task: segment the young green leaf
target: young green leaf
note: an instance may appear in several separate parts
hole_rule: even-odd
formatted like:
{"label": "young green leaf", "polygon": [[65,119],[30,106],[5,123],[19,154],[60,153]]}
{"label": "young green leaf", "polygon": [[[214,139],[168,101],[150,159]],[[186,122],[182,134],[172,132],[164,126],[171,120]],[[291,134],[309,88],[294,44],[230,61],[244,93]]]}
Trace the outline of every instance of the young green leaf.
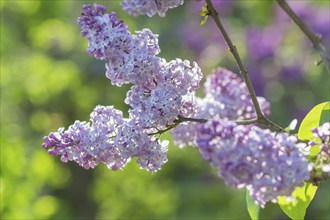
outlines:
{"label": "young green leaf", "polygon": [[310,183],[304,183],[306,184],[302,187],[298,187],[293,191],[292,196],[294,199],[294,201],[287,200],[287,197],[283,196],[279,196],[278,199],[278,203],[281,208],[285,214],[289,217],[294,220],[303,220],[305,216],[307,207],[308,207],[314,196],[316,192],[317,188],[317,187]]}
{"label": "young green leaf", "polygon": [[299,128],[298,133],[298,138],[302,140],[313,140],[314,138],[313,133],[312,135],[311,129],[314,128],[318,127],[324,123],[330,121],[330,102],[324,102],[314,107],[306,116],[303,120]]}
{"label": "young green leaf", "polygon": [[203,20],[201,22],[201,26],[204,26],[208,18],[209,12],[207,6],[208,5],[206,5],[202,7],[202,11],[199,12],[199,15],[203,17]]}
{"label": "young green leaf", "polygon": [[201,26],[204,26],[208,18],[208,16],[205,16],[203,20],[201,22]]}
{"label": "young green leaf", "polygon": [[248,212],[250,216],[251,219],[254,220],[258,220],[259,218],[259,214],[260,206],[258,206],[255,202],[250,196],[248,191],[246,191],[246,200]]}
{"label": "young green leaf", "polygon": [[207,5],[206,5],[202,7],[202,11],[199,12],[200,17],[201,16],[205,16],[209,15],[209,12],[207,8]]}

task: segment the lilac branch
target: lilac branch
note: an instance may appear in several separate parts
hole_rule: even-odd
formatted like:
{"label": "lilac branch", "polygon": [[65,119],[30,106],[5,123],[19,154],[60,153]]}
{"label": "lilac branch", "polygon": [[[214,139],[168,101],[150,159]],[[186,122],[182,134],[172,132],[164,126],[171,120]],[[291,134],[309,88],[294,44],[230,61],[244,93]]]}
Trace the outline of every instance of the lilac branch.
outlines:
{"label": "lilac branch", "polygon": [[190,118],[184,117],[180,115],[179,114],[178,119],[180,123],[183,122],[196,122],[201,123],[205,123],[209,120],[202,118]]}
{"label": "lilac branch", "polygon": [[205,123],[209,120],[201,118],[190,118],[184,117],[180,115],[178,115],[178,119],[174,121],[174,124],[170,125],[166,128],[153,133],[149,133],[148,135],[155,135],[159,134],[160,135],[176,127],[183,122],[190,122]]}
{"label": "lilac branch", "polygon": [[292,9],[287,3],[285,0],[275,0],[278,4],[283,10],[296,24],[301,30],[309,39],[312,42],[313,46],[320,55],[325,66],[328,72],[330,73],[330,58],[329,53],[326,49],[324,45],[320,36],[312,32],[309,28]]}
{"label": "lilac branch", "polygon": [[265,117],[261,110],[260,106],[257,99],[255,92],[249,77],[248,73],[243,64],[237,49],[235,45],[232,42],[224,27],[221,22],[219,18],[218,13],[214,7],[211,0],[206,0],[208,12],[208,14],[212,17],[216,24],[223,37],[226,42],[230,52],[231,52],[237,64],[241,75],[246,85],[250,95],[257,117],[257,118],[251,121],[251,120],[246,122],[247,124],[251,123],[264,125],[268,128],[273,131],[278,132],[284,131],[284,129],[274,123]]}
{"label": "lilac branch", "polygon": [[237,120],[236,123],[240,125],[249,125],[258,123],[258,119],[256,118],[254,119],[241,120]]}

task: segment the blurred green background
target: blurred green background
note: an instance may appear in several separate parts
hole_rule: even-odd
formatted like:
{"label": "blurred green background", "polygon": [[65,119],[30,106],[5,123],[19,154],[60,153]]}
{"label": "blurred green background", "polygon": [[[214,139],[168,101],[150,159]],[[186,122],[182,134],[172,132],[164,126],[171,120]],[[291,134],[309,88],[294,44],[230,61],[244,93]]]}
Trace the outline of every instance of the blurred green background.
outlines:
{"label": "blurred green background", "polygon": [[[79,27],[76,20],[81,10],[81,5],[92,1],[9,1],[1,1],[1,190],[1,219],[173,219],[249,219],[245,204],[245,191],[233,189],[224,185],[223,181],[210,166],[207,162],[201,159],[197,148],[192,147],[180,149],[171,144],[168,156],[169,160],[158,173],[152,174],[140,169],[134,161],[128,164],[124,170],[114,172],[101,165],[93,170],[85,170],[74,163],[62,164],[60,160],[49,155],[41,146],[43,137],[61,127],[67,127],[76,120],[87,121],[90,113],[96,105],[113,105],[127,113],[128,107],[123,103],[128,86],[114,87],[104,75],[105,70],[104,62],[96,60],[85,53],[87,41],[81,37]],[[322,68],[314,65],[312,61],[320,59],[310,46],[303,50],[293,43],[305,39],[298,29],[292,26],[292,32],[281,51],[290,56],[300,56],[304,52],[309,58],[303,62],[304,70],[299,80],[287,82],[273,80],[271,89],[264,93],[272,103],[272,119],[282,126],[288,125],[293,118],[302,119],[294,114],[297,104],[302,112],[306,112],[318,103],[329,100],[329,76]],[[159,35],[160,46],[162,50],[161,56],[169,60],[176,58],[197,60],[206,75],[219,65],[235,70],[235,65],[225,46],[221,52],[222,57],[206,58],[188,47],[182,34],[187,22],[194,22],[198,31],[203,32],[213,26],[199,27],[200,18],[191,12],[191,1],[186,1],[184,6],[168,11],[166,18],[154,17],[131,17],[119,7],[120,1],[93,1],[104,5],[110,10],[117,11],[120,18],[124,19],[131,32],[147,27]],[[257,22],[261,25],[268,25],[269,13],[273,5],[272,1],[235,1],[236,13],[227,14],[226,22],[233,34],[233,38],[246,61],[248,57],[245,46],[242,42],[244,27],[249,23]],[[322,184],[314,200],[308,209],[306,219],[330,219],[329,210],[329,180]],[[269,203],[261,212],[262,219],[287,219],[278,206]],[[320,7],[329,7],[328,0],[315,3]],[[167,133],[164,138],[172,138]]]}

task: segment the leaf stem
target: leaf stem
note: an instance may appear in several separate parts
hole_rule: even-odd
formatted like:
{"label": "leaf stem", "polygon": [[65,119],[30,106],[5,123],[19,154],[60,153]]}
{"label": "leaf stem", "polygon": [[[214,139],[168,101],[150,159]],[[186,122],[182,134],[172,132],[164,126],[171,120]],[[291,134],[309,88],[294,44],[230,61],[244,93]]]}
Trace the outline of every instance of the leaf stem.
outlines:
{"label": "leaf stem", "polygon": [[285,0],[275,0],[278,4],[283,10],[296,24],[301,30],[309,39],[312,42],[313,46],[320,55],[325,66],[328,72],[330,73],[330,58],[329,53],[326,49],[324,45],[320,36],[312,32],[309,28],[304,22],[292,9],[287,3]]}

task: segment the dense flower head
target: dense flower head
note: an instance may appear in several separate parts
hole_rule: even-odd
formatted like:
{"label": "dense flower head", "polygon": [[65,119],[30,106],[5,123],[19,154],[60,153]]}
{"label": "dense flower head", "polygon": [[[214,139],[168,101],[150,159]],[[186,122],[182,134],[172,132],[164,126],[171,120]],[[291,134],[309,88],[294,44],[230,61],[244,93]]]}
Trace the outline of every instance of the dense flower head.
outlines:
{"label": "dense flower head", "polygon": [[138,158],[137,162],[140,164],[141,168],[144,168],[151,172],[154,172],[160,169],[163,164],[167,162],[167,152],[168,142],[165,141],[161,142],[156,138],[151,135],[148,135],[142,127],[133,119],[127,119],[125,124],[119,128],[115,138],[114,139],[114,143],[121,153],[123,157],[127,158],[134,157]]}
{"label": "dense flower head", "polygon": [[[157,56],[160,52],[158,41],[158,35],[154,34],[148,29],[144,29],[131,34],[122,21],[118,21],[114,12],[105,15],[105,7],[94,4],[94,9],[89,5],[84,5],[82,14],[78,21],[82,29],[82,35],[86,37],[89,41],[89,45],[98,45],[102,41],[102,50],[89,49],[93,55],[106,60],[106,76],[111,80],[112,84],[119,86],[123,84],[133,84],[127,95],[125,101],[132,108],[129,110],[130,118],[137,122],[144,129],[162,129],[174,123],[179,115],[187,117],[193,115],[195,110],[194,105],[194,91],[199,87],[199,83],[202,77],[202,72],[195,62],[190,63],[186,60],[176,59],[169,62],[162,58]],[[162,6],[170,5],[171,1],[163,2],[158,0],[157,5]],[[119,44],[114,44],[111,42],[119,42]],[[87,33],[91,33],[91,38]]]}
{"label": "dense flower head", "polygon": [[158,141],[153,138],[149,139],[149,140],[147,145],[143,145],[140,152],[135,156],[138,157],[137,163],[140,164],[140,167],[149,171],[150,172],[155,172],[161,169],[162,165],[167,162],[167,154],[169,141],[161,141],[163,142]]}
{"label": "dense flower head", "polygon": [[157,171],[167,160],[167,143],[160,141],[144,132],[144,129],[138,126],[134,120],[124,119],[121,112],[113,108],[113,106],[97,106],[91,114],[91,123],[77,121],[64,132],[64,128],[60,128],[57,132],[53,132],[44,138],[43,147],[48,150],[48,153],[54,156],[61,155],[61,161],[65,162],[74,161],[86,169],[93,168],[102,163],[114,170],[122,168],[129,162],[132,157],[137,157],[141,167],[146,169],[151,172]]}
{"label": "dense flower head", "polygon": [[217,167],[219,175],[224,178],[225,183],[230,186],[236,188],[246,187],[249,191],[251,196],[259,205],[264,206],[267,201],[276,201],[277,196],[283,195],[288,196],[291,194],[295,187],[300,186],[309,178],[308,163],[304,156],[296,144],[297,139],[289,134],[283,133],[276,134],[268,130],[253,126],[249,126],[237,125],[236,123],[225,120],[218,119],[216,120],[211,120],[204,124],[198,126],[197,143],[202,156],[204,159],[209,161],[211,165]]}
{"label": "dense flower head", "polygon": [[[251,99],[245,84],[241,78],[236,74],[224,68],[219,68],[207,77],[204,86],[205,98],[200,98],[196,97],[194,100],[195,108],[194,116],[198,118],[212,119],[215,118],[225,118],[229,120],[235,120],[250,119],[256,117]],[[190,145],[195,142],[197,123],[190,122],[183,125],[180,125],[174,129],[172,133],[174,137],[175,144],[181,147],[187,144]],[[270,115],[270,104],[264,97],[257,97],[260,106],[265,115]]]}
{"label": "dense flower head", "polygon": [[122,122],[122,113],[116,110],[111,106],[107,107],[97,106],[91,114],[91,119],[92,123],[76,121],[73,125],[69,126],[68,130],[64,131],[64,128],[60,128],[57,132],[52,132],[50,135],[45,137],[43,147],[48,150],[49,153],[55,156],[60,155],[63,162],[74,161],[86,169],[93,168],[102,162],[115,169],[126,164],[126,160],[120,157],[119,152],[114,147],[111,137],[115,134],[118,127]]}
{"label": "dense flower head", "polygon": [[[87,52],[99,59],[106,60],[106,75],[114,85],[133,84],[128,92],[125,101],[131,108],[129,112],[129,119],[117,119],[121,123],[116,127],[116,131],[107,142],[111,142],[113,149],[120,156],[115,158],[123,163],[110,165],[112,156],[108,155],[110,159],[105,163],[112,169],[122,168],[131,157],[139,157],[137,161],[142,167],[152,171],[157,171],[166,160],[167,144],[160,142],[150,134],[173,125],[179,116],[191,116],[195,114],[194,92],[198,87],[203,74],[195,62],[191,63],[186,60],[176,59],[169,62],[157,56],[160,52],[157,35],[146,29],[131,34],[122,20],[118,20],[114,12],[109,14],[105,13],[106,8],[100,5],[83,5],[83,11],[78,21],[81,26],[81,34],[89,40]],[[157,13],[164,14],[167,9],[182,4],[183,1],[127,1],[122,4],[133,5],[150,9],[155,3]],[[94,112],[91,116],[92,123],[90,135],[100,132],[104,135],[107,126],[113,129],[112,121],[107,123],[106,116],[98,115]],[[67,136],[68,131],[64,132],[60,130]]]}
{"label": "dense flower head", "polygon": [[117,56],[122,55],[128,51],[130,51],[133,45],[131,35],[122,20],[118,20],[115,12],[108,14],[105,13],[106,9],[104,6],[96,4],[92,5],[83,5],[83,11],[78,19],[78,22],[81,26],[81,32],[82,36],[86,37],[88,41],[87,53],[94,56],[98,59],[104,60],[105,59],[109,60]]}
{"label": "dense flower head", "polygon": [[[223,111],[220,116],[225,117],[231,119],[247,119],[255,117],[253,105],[247,88],[245,84],[241,78],[236,74],[226,69],[222,68],[217,68],[212,74],[208,76],[204,85],[205,90],[205,94],[210,94],[214,100],[220,103],[223,107]],[[261,108],[265,115],[269,115],[270,111],[270,104],[263,97],[258,97]],[[210,102],[206,98],[206,103]]]}
{"label": "dense flower head", "polygon": [[120,85],[129,83],[134,84],[144,84],[150,82],[160,70],[162,65],[162,59],[156,56],[160,51],[158,43],[158,35],[154,34],[148,29],[144,29],[140,31],[136,31],[136,35],[130,35],[131,40],[132,44],[130,51],[125,51],[125,53],[120,54],[108,60],[106,67],[107,68],[106,75],[111,81],[115,85],[121,86]]}
{"label": "dense flower head", "polygon": [[78,22],[81,26],[81,32],[82,36],[86,37],[88,41],[88,46],[87,53],[96,57],[97,59],[106,60],[106,75],[114,85],[120,86],[128,83],[135,84],[139,84],[152,79],[154,74],[160,71],[160,65],[161,59],[156,56],[160,51],[158,43],[158,35],[152,33],[149,29],[145,29],[134,32],[137,34],[131,34],[122,20],[118,20],[115,12],[105,13],[106,9],[104,6],[95,4],[93,5],[83,5],[83,11],[78,19]]}
{"label": "dense flower head", "polygon": [[179,115],[181,106],[181,97],[174,86],[169,85],[167,86],[158,86],[147,94],[134,86],[128,94],[127,103],[133,107],[129,111],[130,115],[138,120],[140,125],[146,128],[155,127],[164,128],[167,124],[171,124],[176,118]]}
{"label": "dense flower head", "polygon": [[173,124],[175,119],[180,115],[187,117],[193,115],[195,110],[192,106],[194,105],[194,95],[193,91],[197,89],[202,76],[202,72],[195,62],[190,66],[190,62],[186,60],[178,59],[168,62],[163,61],[161,71],[155,75],[151,83],[145,84],[141,87],[141,85],[134,85],[127,94],[125,102],[132,107],[129,111],[131,117],[136,118],[141,126],[147,128],[152,128],[152,127],[160,129],[172,124]]}
{"label": "dense flower head", "polygon": [[184,0],[153,0],[155,1],[149,0],[124,0],[121,4],[124,10],[128,11],[129,14],[134,16],[141,15],[147,15],[150,17],[154,16],[157,12],[159,16],[164,17],[168,9],[174,8],[178,6],[183,4]]}
{"label": "dense flower head", "polygon": [[175,86],[180,94],[185,95],[189,92],[191,92],[199,88],[199,84],[202,77],[202,73],[199,67],[196,62],[191,63],[187,60],[182,60],[177,58],[177,59],[171,61],[167,63],[162,70],[162,71],[157,77],[157,83],[166,84],[171,84]]}

